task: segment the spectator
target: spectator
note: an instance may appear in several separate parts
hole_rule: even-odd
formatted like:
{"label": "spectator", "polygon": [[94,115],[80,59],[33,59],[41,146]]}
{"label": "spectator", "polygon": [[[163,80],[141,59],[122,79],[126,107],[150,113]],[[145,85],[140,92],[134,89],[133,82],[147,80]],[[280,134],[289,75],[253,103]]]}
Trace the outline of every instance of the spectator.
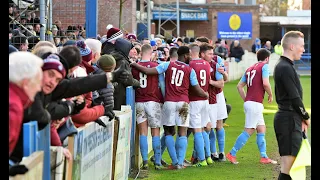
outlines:
{"label": "spectator", "polygon": [[274,48],[272,46],[270,41],[266,41],[266,43],[264,47],[265,48],[271,52],[272,53],[274,53]]}
{"label": "spectator", "polygon": [[100,57],[102,44],[99,40],[95,39],[86,39],[85,41],[85,45],[86,43],[88,47],[92,50],[93,58],[92,62],[91,62],[93,65],[96,64],[97,61]]}
{"label": "spectator", "polygon": [[234,57],[236,62],[240,62],[242,59],[243,54],[244,56],[244,51],[240,44],[238,40],[235,40],[232,47],[231,46],[230,53],[230,58],[233,57]]}
{"label": "spectator", "polygon": [[17,143],[21,129],[23,121],[23,113],[25,108],[29,107],[34,100],[36,93],[40,91],[41,89],[42,73],[41,68],[44,62],[40,58],[28,52],[15,52],[9,55],[9,158]]}
{"label": "spectator", "polygon": [[221,41],[220,43],[216,43],[216,46],[214,50],[214,54],[219,56],[223,59],[224,59],[225,61],[228,56],[228,51],[226,47],[225,46],[225,41]]}
{"label": "spectator", "polygon": [[133,46],[129,41],[122,38],[118,38],[120,39],[117,39],[114,45],[115,45],[115,49],[109,53],[115,58],[116,62],[116,71],[119,67],[120,69],[124,68],[126,70],[130,71],[130,73],[129,77],[127,81],[118,83],[119,84],[115,87],[114,100],[115,103],[114,108],[116,110],[121,110],[121,105],[125,105],[126,103],[126,88],[127,86],[140,87],[140,82],[133,78],[133,77],[131,73],[131,69],[129,65],[130,64],[129,57],[129,53]]}
{"label": "spectator", "polygon": [[11,38],[12,44],[12,45],[20,51],[28,51],[28,44],[29,46],[28,42],[27,37],[23,35],[19,36],[14,36]]}
{"label": "spectator", "polygon": [[106,54],[110,54],[110,52],[115,51],[115,45],[114,45],[117,39],[119,39],[123,37],[123,34],[121,30],[113,27],[114,28],[112,28],[108,30],[105,42],[102,43],[102,49],[101,53],[103,53],[100,55]]}
{"label": "spectator", "polygon": [[274,49],[275,53],[281,56],[283,53],[283,48],[281,44],[281,41],[279,41],[278,40],[277,45],[274,46]]}
{"label": "spectator", "polygon": [[132,43],[133,43],[137,41],[137,38],[135,34],[128,34],[127,39]]}
{"label": "spectator", "polygon": [[255,53],[261,48],[261,41],[258,37],[257,39],[256,37],[255,42],[252,46],[252,52]]}

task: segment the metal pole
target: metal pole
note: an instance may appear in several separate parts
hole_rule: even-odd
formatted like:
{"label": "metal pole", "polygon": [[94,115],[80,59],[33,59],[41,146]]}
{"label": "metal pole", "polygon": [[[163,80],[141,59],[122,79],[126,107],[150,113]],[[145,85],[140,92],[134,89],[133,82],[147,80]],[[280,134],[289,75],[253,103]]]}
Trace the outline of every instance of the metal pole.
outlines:
{"label": "metal pole", "polygon": [[46,7],[45,0],[41,0],[39,1],[40,5],[40,24],[44,27],[41,27],[40,32],[40,39],[41,41],[45,41],[45,37],[46,25],[46,18],[45,20],[46,12],[45,14]]}
{"label": "metal pole", "polygon": [[148,0],[147,3],[147,20],[148,34],[148,38],[151,39],[151,6],[150,8],[151,5],[150,0]]}
{"label": "metal pole", "polygon": [[179,9],[179,0],[177,0],[176,3],[176,8],[177,20],[176,18],[177,24],[177,37],[180,37],[180,24]]}
{"label": "metal pole", "polygon": [[[49,0],[49,28],[51,32],[52,32],[52,0]],[[49,41],[53,41],[53,34],[51,33],[49,36]]]}
{"label": "metal pole", "polygon": [[159,17],[158,30],[158,34],[160,34],[161,24],[161,1],[160,4],[160,8],[159,13]]}

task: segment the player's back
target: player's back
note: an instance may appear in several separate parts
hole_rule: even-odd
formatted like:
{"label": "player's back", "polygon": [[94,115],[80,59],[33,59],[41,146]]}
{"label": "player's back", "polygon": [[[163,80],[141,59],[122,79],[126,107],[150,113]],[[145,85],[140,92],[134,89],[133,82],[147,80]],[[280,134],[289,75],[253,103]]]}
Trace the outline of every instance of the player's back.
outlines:
{"label": "player's back", "polygon": [[165,73],[165,82],[166,90],[165,101],[169,101],[178,102],[180,101],[189,102],[188,92],[190,84],[190,76],[192,68],[188,65],[184,63],[179,61],[174,61],[176,62],[170,62],[168,68]]}
{"label": "player's back", "polygon": [[[210,79],[210,68],[211,70],[210,64],[206,61],[202,59],[196,59],[198,60],[194,60],[190,61],[189,66],[194,69],[195,73],[196,73],[197,79],[201,88],[206,92],[208,92],[209,85]],[[189,100],[191,101],[206,100],[206,98],[197,96],[191,89],[189,92]]]}
{"label": "player's back", "polygon": [[[213,86],[211,84],[208,89],[209,97],[209,104],[213,104],[217,103],[216,99],[217,89],[219,89]],[[210,76],[212,80],[216,81],[216,64],[218,64],[214,61],[212,61],[208,64],[210,64]]]}
{"label": "player's back", "polygon": [[[132,68],[132,76],[140,82],[140,88],[136,89],[135,92],[135,101],[138,102],[145,102],[149,101],[160,102],[161,96],[160,98],[161,94],[160,89],[158,84],[159,82],[158,75],[147,75],[141,72],[134,68]],[[156,62],[146,61],[141,61],[137,64],[150,68],[156,67],[158,65]]]}
{"label": "player's back", "polygon": [[264,95],[265,91],[263,86],[262,69],[265,64],[266,63],[260,62],[258,62],[248,68],[245,73],[247,86],[247,92],[246,96],[245,101],[252,101],[262,103],[264,98]]}

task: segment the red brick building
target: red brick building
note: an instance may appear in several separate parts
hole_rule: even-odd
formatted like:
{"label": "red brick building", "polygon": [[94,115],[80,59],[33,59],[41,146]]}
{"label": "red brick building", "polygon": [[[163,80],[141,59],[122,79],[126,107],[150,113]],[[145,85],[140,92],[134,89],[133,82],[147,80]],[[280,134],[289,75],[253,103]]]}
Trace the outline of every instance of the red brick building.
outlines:
{"label": "red brick building", "polygon": [[[53,0],[53,8],[52,12],[53,16],[53,23],[57,20],[61,20],[64,30],[70,25],[80,25],[85,26],[86,16],[86,0]],[[108,24],[112,24],[116,27],[120,27],[119,23],[120,5],[120,0],[98,0],[98,34],[106,34],[106,27]],[[123,3],[122,14],[121,29],[125,30],[129,32],[136,30],[136,0],[128,0]]]}

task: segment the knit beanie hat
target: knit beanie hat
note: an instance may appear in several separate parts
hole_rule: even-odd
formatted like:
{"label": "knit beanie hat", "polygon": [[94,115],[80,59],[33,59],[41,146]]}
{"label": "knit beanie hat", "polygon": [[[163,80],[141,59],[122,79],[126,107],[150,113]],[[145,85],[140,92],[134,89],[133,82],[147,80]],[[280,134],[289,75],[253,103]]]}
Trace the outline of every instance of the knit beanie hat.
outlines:
{"label": "knit beanie hat", "polygon": [[137,40],[137,39],[136,35],[132,34],[128,34],[127,36],[127,40],[128,38],[129,40],[132,39]]}
{"label": "knit beanie hat", "polygon": [[117,28],[113,27],[109,29],[107,33],[107,41],[109,42],[115,40],[119,38],[122,38],[123,36],[123,34],[121,30]]}
{"label": "knit beanie hat", "polygon": [[106,55],[102,55],[98,60],[97,63],[100,68],[101,69],[106,72],[110,72],[113,71],[116,66],[116,62],[113,56],[108,54],[104,54]]}
{"label": "knit beanie hat", "polygon": [[66,75],[66,71],[63,65],[60,61],[60,60],[59,56],[55,54],[52,54],[50,55],[44,59],[44,65],[42,66],[42,70],[44,71],[46,70],[53,69],[57,71],[62,74],[63,77],[67,76]]}
{"label": "knit beanie hat", "polygon": [[82,56],[82,60],[86,62],[88,62],[92,60],[93,59],[93,55],[91,49],[87,46],[83,40],[80,40],[76,42],[76,46],[79,48],[81,56]]}

